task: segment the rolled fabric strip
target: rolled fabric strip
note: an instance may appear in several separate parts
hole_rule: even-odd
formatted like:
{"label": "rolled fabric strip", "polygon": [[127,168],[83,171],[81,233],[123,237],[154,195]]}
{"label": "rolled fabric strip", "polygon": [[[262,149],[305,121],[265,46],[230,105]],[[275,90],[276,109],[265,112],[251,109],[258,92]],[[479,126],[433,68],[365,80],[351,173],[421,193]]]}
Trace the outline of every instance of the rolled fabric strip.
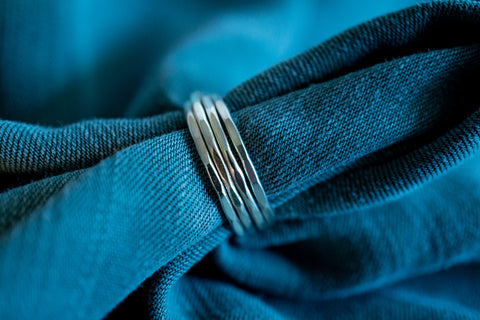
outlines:
{"label": "rolled fabric strip", "polygon": [[[212,96],[193,93],[190,100],[185,106],[188,127],[193,138],[198,152],[213,185],[220,198],[221,205],[227,219],[237,235],[243,235],[245,231],[252,228],[252,219],[257,229],[262,229],[271,223],[273,216],[264,191],[259,181],[258,177],[234,123],[226,106],[222,99],[216,95]],[[242,163],[240,167],[237,159]]]}

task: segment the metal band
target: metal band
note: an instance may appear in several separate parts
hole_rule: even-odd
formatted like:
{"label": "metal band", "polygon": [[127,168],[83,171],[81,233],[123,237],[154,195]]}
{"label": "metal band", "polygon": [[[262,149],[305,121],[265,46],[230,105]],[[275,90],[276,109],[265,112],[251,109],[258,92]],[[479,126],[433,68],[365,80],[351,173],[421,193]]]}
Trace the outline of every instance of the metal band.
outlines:
{"label": "metal band", "polygon": [[217,95],[212,95],[215,102],[215,106],[225,128],[237,152],[251,187],[257,203],[267,223],[271,223],[273,216],[273,212],[269,205],[263,186],[261,184],[252,162],[247,152],[244,144],[241,138],[237,128],[226,105],[221,97]]}
{"label": "metal band", "polygon": [[248,230],[251,226],[251,220],[247,212],[242,199],[239,195],[229,173],[220,150],[218,148],[215,137],[206,116],[198,94],[194,94],[191,99],[192,103],[192,110],[201,132],[207,149],[220,176],[220,178],[227,192],[229,198],[236,212],[244,227]]}
{"label": "metal band", "polygon": [[189,129],[200,157],[207,171],[209,177],[220,200],[221,205],[225,213],[227,219],[236,233],[240,235],[244,234],[244,229],[229,199],[224,186],[223,185],[219,175],[210,157],[201,133],[190,106],[186,105],[185,112]]}
{"label": "metal band", "polygon": [[204,107],[219,147],[231,176],[248,210],[252,219],[258,228],[263,228],[265,223],[263,216],[258,207],[246,181],[244,175],[233,154],[224,131],[223,131],[213,100],[210,96],[202,96],[202,103]]}
{"label": "metal band", "polygon": [[[197,150],[218,195],[225,214],[233,229],[237,234],[241,235],[252,226],[252,219],[258,229],[263,228],[272,221],[273,213],[268,204],[267,198],[242,141],[225,104],[219,96],[208,96],[194,93],[186,104],[186,114],[188,126],[194,140]],[[238,158],[243,165],[238,165]],[[234,148],[230,147],[232,141]]]}

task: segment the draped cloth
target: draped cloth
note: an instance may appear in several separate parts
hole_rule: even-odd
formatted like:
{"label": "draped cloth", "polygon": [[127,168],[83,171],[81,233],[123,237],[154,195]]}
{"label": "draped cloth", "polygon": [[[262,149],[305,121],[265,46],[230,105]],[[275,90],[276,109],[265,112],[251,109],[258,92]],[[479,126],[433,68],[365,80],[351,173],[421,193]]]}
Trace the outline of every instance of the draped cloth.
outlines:
{"label": "draped cloth", "polygon": [[[233,235],[190,137],[182,111],[173,103],[163,113],[142,117],[85,120],[57,127],[4,119],[0,125],[0,319],[51,318],[99,319],[120,317],[128,313],[156,318],[236,318],[284,319],[443,318],[469,319],[480,317],[480,110],[480,1],[440,1],[420,4],[361,24],[265,71],[232,89],[224,97],[276,214],[273,227],[238,238]],[[156,103],[140,98],[131,114],[148,115],[155,110]]]}

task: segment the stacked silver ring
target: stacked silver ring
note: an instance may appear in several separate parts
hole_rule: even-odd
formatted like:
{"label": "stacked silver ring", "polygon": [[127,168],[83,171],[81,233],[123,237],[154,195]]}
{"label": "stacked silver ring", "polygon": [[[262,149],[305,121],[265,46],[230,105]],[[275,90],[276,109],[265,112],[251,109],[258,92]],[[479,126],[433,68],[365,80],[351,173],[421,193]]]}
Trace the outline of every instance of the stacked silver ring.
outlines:
{"label": "stacked silver ring", "polygon": [[236,234],[241,235],[254,226],[258,229],[262,229],[271,223],[273,218],[273,212],[270,207],[264,190],[247,152],[243,142],[226,105],[221,97],[217,95],[203,95],[199,93],[193,93],[190,100],[185,105],[185,112],[189,129],[201,158],[216,192],[220,198],[220,202],[226,217]]}

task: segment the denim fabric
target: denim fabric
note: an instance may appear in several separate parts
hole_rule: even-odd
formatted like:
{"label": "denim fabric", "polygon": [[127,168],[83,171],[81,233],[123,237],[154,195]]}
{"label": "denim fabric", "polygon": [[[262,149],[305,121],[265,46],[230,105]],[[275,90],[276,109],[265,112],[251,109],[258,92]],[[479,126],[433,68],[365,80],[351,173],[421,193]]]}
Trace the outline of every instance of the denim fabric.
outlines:
{"label": "denim fabric", "polygon": [[[157,318],[364,319],[444,318],[463,319],[480,318],[480,100],[478,90],[480,71],[480,1],[441,1],[419,5],[366,22],[265,71],[224,95],[277,216],[272,228],[240,238],[233,237],[195,148],[177,103],[197,80],[180,84],[167,77],[147,84],[125,113],[131,118],[82,121],[57,127],[6,120],[0,121],[0,318],[119,318],[129,315]],[[171,111],[144,118],[133,117],[162,111]],[[5,113],[16,104],[6,103]]]}

